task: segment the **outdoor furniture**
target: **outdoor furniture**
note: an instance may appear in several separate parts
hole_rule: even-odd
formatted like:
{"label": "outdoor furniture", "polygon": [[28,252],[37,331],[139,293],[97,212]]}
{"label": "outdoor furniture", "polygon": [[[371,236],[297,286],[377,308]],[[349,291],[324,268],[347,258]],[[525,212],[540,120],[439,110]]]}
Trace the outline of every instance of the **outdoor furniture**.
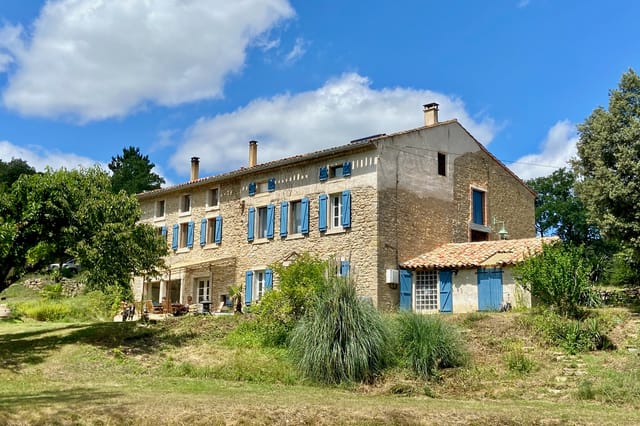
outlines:
{"label": "outdoor furniture", "polygon": [[163,314],[164,312],[162,306],[156,305],[153,304],[152,300],[147,300],[146,303],[146,309],[148,313],[155,314]]}

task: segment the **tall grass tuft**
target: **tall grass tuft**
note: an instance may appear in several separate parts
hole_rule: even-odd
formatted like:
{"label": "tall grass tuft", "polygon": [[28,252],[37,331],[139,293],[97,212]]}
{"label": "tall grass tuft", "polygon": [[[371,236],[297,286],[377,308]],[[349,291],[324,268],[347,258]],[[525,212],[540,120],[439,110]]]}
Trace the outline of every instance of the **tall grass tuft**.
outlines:
{"label": "tall grass tuft", "polygon": [[436,376],[438,368],[448,368],[464,365],[468,359],[468,355],[462,339],[457,329],[452,325],[433,315],[423,315],[410,312],[403,312],[397,315],[395,323],[397,340],[396,345],[401,364],[409,368],[417,375],[426,379]]}
{"label": "tall grass tuft", "polygon": [[354,284],[344,279],[333,279],[327,291],[318,300],[312,311],[302,319],[293,331],[290,343],[290,349],[297,366],[304,375],[316,381],[332,384],[347,382],[362,382],[371,381],[386,365],[390,358],[390,334],[380,313],[369,303],[358,298]]}

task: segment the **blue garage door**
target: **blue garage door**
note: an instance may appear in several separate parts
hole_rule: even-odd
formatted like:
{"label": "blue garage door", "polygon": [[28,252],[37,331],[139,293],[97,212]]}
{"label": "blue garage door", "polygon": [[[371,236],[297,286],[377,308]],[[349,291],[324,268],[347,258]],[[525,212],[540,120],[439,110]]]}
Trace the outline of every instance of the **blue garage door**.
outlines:
{"label": "blue garage door", "polygon": [[495,310],[495,311],[499,310],[502,304],[502,297],[503,293],[502,286],[502,269],[479,269],[477,274],[478,276],[478,309],[482,311]]}

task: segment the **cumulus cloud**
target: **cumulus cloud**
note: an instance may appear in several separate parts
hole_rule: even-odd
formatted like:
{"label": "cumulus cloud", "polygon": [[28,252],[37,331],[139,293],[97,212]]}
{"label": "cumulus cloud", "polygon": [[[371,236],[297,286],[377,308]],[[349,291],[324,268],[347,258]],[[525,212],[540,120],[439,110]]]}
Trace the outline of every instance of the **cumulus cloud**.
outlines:
{"label": "cumulus cloud", "polygon": [[70,153],[49,150],[42,147],[34,145],[28,146],[17,146],[8,141],[0,141],[0,159],[7,162],[14,158],[24,160],[38,171],[44,171],[47,166],[56,169],[62,168],[71,169],[79,167],[83,167],[87,168],[99,164],[103,169],[108,170],[107,165],[85,157]]}
{"label": "cumulus cloud", "polygon": [[423,125],[422,103],[435,102],[440,103],[440,120],[456,118],[481,142],[488,144],[494,136],[496,126],[491,118],[472,118],[465,109],[464,103],[459,99],[431,91],[406,88],[393,88],[373,89],[367,78],[353,72],[328,81],[316,90],[292,94],[282,94],[266,99],[258,99],[233,112],[209,118],[201,118],[185,132],[182,143],[170,160],[170,165],[180,173],[188,174],[189,158],[193,156],[201,157],[201,171],[208,173],[216,173],[231,170],[247,164],[248,141],[254,139],[259,141],[258,159],[259,163],[347,143],[351,140],[379,133],[387,133],[419,127]]}
{"label": "cumulus cloud", "polygon": [[558,122],[550,128],[545,139],[541,145],[541,152],[524,156],[515,161],[510,167],[519,177],[525,180],[549,175],[559,168],[568,167],[568,161],[577,154],[577,143],[579,139],[575,125],[568,120],[564,120]]}
{"label": "cumulus cloud", "polygon": [[30,31],[6,25],[0,29],[0,71],[12,61],[15,70],[9,77],[9,84],[3,95],[4,105],[25,115],[49,117],[71,117],[82,122],[126,115],[148,103],[170,106],[192,101],[222,96],[225,77],[241,70],[245,60],[246,50],[253,40],[282,21],[293,16],[294,12],[287,0],[214,1],[210,0],[137,0],[119,1],[97,0],[59,0],[47,2]]}

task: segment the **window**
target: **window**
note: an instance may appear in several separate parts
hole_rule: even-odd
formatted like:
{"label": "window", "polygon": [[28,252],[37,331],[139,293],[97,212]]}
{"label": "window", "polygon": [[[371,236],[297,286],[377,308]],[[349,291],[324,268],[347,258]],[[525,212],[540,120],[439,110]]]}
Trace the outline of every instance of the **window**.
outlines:
{"label": "window", "polygon": [[190,194],[186,194],[182,196],[180,200],[180,212],[183,213],[189,213],[191,208],[191,196]]}
{"label": "window", "polygon": [[254,240],[254,225],[257,233],[256,238],[266,238],[270,239],[274,237],[275,214],[275,207],[272,203],[266,206],[257,208],[250,207],[248,213],[248,228],[247,237],[250,242]]}
{"label": "window", "polygon": [[267,238],[267,230],[268,226],[267,215],[267,206],[258,208],[258,218],[257,216],[258,223],[257,227],[258,233],[258,238]]}
{"label": "window", "polygon": [[259,193],[263,193],[268,191],[268,182],[266,181],[262,181],[264,182],[258,182],[257,187],[257,192]]}
{"label": "window", "polygon": [[165,200],[160,200],[155,202],[154,216],[158,218],[164,217],[165,215]]}
{"label": "window", "polygon": [[[207,244],[214,244],[212,243],[220,244],[222,237],[222,217],[220,216],[211,218],[205,219],[204,218],[202,224],[203,228],[201,236],[201,243],[202,245]],[[203,234],[205,238],[202,238]]]}
{"label": "window", "polygon": [[416,311],[434,311],[438,309],[438,276],[437,271],[430,270],[432,271],[416,271],[415,296],[415,307]]}
{"label": "window", "polygon": [[198,278],[197,281],[197,301],[198,303],[211,301],[211,291],[210,280],[206,278]]}
{"label": "window", "polygon": [[263,296],[265,292],[271,290],[273,286],[273,273],[271,269],[265,269],[263,270],[250,270],[245,272],[245,303],[248,307],[253,302],[259,301]]}
{"label": "window", "polygon": [[343,165],[340,165],[336,166],[332,166],[330,169],[330,177],[332,178],[336,178],[343,177],[344,173],[343,172]]}
{"label": "window", "polygon": [[441,176],[446,176],[446,155],[443,153],[439,153],[437,154],[438,168],[438,174]]}
{"label": "window", "polygon": [[189,224],[187,223],[182,223],[181,225],[180,223],[179,240],[179,246],[180,248],[187,247],[188,235],[188,230]]}
{"label": "window", "polygon": [[216,222],[216,218],[209,218],[207,221],[207,230],[206,234],[207,238],[206,237],[206,242],[210,244],[215,242]]}
{"label": "window", "polygon": [[476,189],[472,189],[472,224],[485,225],[485,216],[484,212],[485,206],[485,192]]}
{"label": "window", "polygon": [[208,190],[207,197],[207,207],[210,208],[214,208],[219,206],[219,188],[212,188]]}
{"label": "window", "polygon": [[292,234],[302,233],[302,204],[300,200],[297,201],[292,201],[290,205],[291,215],[290,226],[289,232]]}
{"label": "window", "polygon": [[330,228],[342,228],[341,221],[341,194],[334,194],[330,196]]}

